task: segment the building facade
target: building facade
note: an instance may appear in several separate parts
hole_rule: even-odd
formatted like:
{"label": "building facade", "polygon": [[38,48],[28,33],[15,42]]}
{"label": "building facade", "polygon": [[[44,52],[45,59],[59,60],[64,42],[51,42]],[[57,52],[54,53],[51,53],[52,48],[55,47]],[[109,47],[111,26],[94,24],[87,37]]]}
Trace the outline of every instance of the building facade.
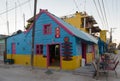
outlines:
{"label": "building facade", "polygon": [[5,47],[5,39],[6,35],[0,35],[0,62],[3,62],[4,60]]}
{"label": "building facade", "polygon": [[[84,32],[79,30],[71,25],[65,22],[61,19],[52,14],[46,10],[40,10],[40,11],[36,18],[35,30],[34,45],[35,48],[34,49],[33,65],[36,67],[44,68],[57,67],[61,69],[68,70],[72,70],[80,67],[82,58],[86,59],[86,63],[94,59],[94,52],[95,54],[94,44],[98,44],[97,43],[98,40],[92,36]],[[15,63],[15,64],[30,65],[31,65],[31,59],[32,41],[32,36],[33,22],[28,29],[24,32],[10,36],[7,39],[7,46],[6,51],[7,55],[7,59],[14,59]],[[88,53],[88,56],[89,57],[86,57],[86,53]],[[92,55],[92,58],[87,58],[90,57],[91,57]]]}

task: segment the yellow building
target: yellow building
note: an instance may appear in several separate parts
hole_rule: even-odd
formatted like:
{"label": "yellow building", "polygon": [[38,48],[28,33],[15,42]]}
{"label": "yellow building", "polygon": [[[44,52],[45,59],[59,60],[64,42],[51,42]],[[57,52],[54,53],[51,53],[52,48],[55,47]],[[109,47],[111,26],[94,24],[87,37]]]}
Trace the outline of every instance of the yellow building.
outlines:
{"label": "yellow building", "polygon": [[107,40],[106,36],[107,30],[101,30],[100,33],[100,37],[102,41],[106,42]]}
{"label": "yellow building", "polygon": [[[84,13],[80,12],[77,11],[75,14],[72,14],[67,16],[63,16],[62,19],[68,23],[72,25],[78,29],[88,33],[95,36],[95,34],[101,31],[101,30],[98,26],[96,27],[92,25],[97,24],[94,18],[92,17],[94,16],[89,16],[85,11]],[[82,48],[83,52],[82,54],[86,54],[85,58],[83,55],[82,58],[86,60],[86,64],[87,63],[91,62],[94,58],[95,56],[95,52],[84,52],[87,51],[83,49]],[[88,48],[93,48],[88,45],[87,44],[85,48],[87,49]],[[96,47],[95,44],[94,47]]]}
{"label": "yellow building", "polygon": [[89,16],[85,11],[84,13],[80,12],[77,11],[76,13],[71,15],[65,16],[62,17],[63,20],[72,25],[78,29],[84,31],[88,33],[93,34],[100,31],[100,28],[98,27],[92,26],[95,24],[97,24],[95,20],[92,16]]}

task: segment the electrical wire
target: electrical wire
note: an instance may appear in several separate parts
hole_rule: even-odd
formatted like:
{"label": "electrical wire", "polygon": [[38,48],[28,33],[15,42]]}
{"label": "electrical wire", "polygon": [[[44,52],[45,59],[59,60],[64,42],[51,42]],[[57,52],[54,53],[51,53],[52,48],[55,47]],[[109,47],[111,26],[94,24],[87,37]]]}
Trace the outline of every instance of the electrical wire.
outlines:
{"label": "electrical wire", "polygon": [[26,4],[31,0],[28,0],[20,4],[16,7],[14,7],[10,9],[9,9],[6,11],[1,12],[0,15],[2,15],[15,9],[16,8],[17,8]]}
{"label": "electrical wire", "polygon": [[30,0],[29,0],[29,4],[28,2],[30,10],[32,16],[32,10],[30,2]]}
{"label": "electrical wire", "polygon": [[22,13],[22,11],[23,11],[21,6],[23,5],[20,5],[20,1],[18,0],[17,1],[20,6],[20,13]]}
{"label": "electrical wire", "polygon": [[99,8],[102,16],[102,17],[104,24],[105,27],[106,25],[105,18],[103,13],[101,5],[99,0],[98,1]]}
{"label": "electrical wire", "polygon": [[[107,5],[105,5],[107,14],[106,16],[108,16],[107,20],[110,20],[111,20],[110,17],[111,19],[111,15],[110,11],[111,7],[110,9],[111,6],[111,4],[106,4],[108,3],[108,0],[104,0],[107,2],[103,2]],[[109,27],[111,22],[112,21],[109,21],[108,25],[109,30],[110,28]],[[110,5],[110,6],[109,8],[109,5]],[[107,22],[108,22],[108,21],[107,21]]]}
{"label": "electrical wire", "polygon": [[104,24],[104,23],[100,14],[99,10],[95,1],[96,0],[93,0],[93,2],[95,6],[96,10],[101,21],[102,27]]}
{"label": "electrical wire", "polygon": [[[119,1],[117,0],[116,3],[116,20],[119,21]],[[117,22],[118,28],[119,26],[119,22]]]}
{"label": "electrical wire", "polygon": [[86,11],[86,0],[84,0],[84,11]]}
{"label": "electrical wire", "polygon": [[73,1],[75,5],[78,10],[79,12],[80,10],[75,0],[73,0]]}
{"label": "electrical wire", "polygon": [[102,0],[103,10],[106,22],[107,27],[109,28],[108,22],[106,14],[105,6],[104,5],[104,1]]}

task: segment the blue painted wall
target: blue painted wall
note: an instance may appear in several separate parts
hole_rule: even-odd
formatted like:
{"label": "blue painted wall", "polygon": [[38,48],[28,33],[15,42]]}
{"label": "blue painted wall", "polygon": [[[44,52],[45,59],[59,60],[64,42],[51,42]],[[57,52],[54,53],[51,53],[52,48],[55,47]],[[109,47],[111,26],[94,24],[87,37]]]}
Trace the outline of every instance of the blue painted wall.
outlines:
{"label": "blue painted wall", "polygon": [[[45,52],[47,52],[47,48],[46,48],[47,46],[45,45],[53,43],[58,43],[60,44],[64,42],[64,37],[68,36],[70,38],[70,42],[72,42],[73,51],[72,49],[73,54],[71,55],[75,56],[78,55],[78,51],[80,55],[81,53],[81,49],[80,51],[81,47],[80,48],[81,44],[80,42],[82,41],[76,42],[76,37],[71,35],[67,32],[54,21],[45,13],[44,13],[42,14],[41,14],[36,22],[35,37],[35,45],[38,44],[43,44],[44,48],[42,49],[44,50],[43,53],[44,55],[48,54]],[[31,50],[32,40],[31,42],[32,29],[26,33],[23,33],[8,37],[7,42],[7,54],[11,54],[12,52],[11,53],[12,48],[11,47],[12,43],[15,43],[16,45],[16,54],[31,54]],[[43,25],[45,24],[51,24],[52,29],[52,33],[48,35],[44,35],[43,30]],[[55,29],[56,27],[60,27],[60,38],[55,38]]]}
{"label": "blue painted wall", "polygon": [[83,42],[78,38],[76,38],[76,52],[77,54],[75,55],[82,55],[82,46],[81,42]]}

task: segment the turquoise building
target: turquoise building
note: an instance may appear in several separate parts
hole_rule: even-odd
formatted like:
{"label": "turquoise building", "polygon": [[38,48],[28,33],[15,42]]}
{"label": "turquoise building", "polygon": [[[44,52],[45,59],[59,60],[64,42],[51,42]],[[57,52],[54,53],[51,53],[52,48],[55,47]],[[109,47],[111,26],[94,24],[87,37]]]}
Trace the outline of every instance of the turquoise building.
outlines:
{"label": "turquoise building", "polygon": [[[80,67],[82,58],[84,58],[86,63],[87,63],[93,60],[94,58],[95,50],[95,46],[93,45],[96,45],[98,40],[92,36],[84,32],[77,29],[71,25],[67,23],[58,17],[54,15],[46,10],[42,10],[42,8],[39,13],[39,14],[36,15],[35,34],[34,40],[34,57],[33,64],[35,67],[46,68],[56,67],[57,68],[67,70],[72,70]],[[30,27],[30,28],[25,31],[8,37],[6,41],[7,41],[6,50],[7,55],[7,59],[14,59],[15,63],[16,64],[27,65],[31,65],[31,58],[32,40],[32,36],[33,22]]]}

